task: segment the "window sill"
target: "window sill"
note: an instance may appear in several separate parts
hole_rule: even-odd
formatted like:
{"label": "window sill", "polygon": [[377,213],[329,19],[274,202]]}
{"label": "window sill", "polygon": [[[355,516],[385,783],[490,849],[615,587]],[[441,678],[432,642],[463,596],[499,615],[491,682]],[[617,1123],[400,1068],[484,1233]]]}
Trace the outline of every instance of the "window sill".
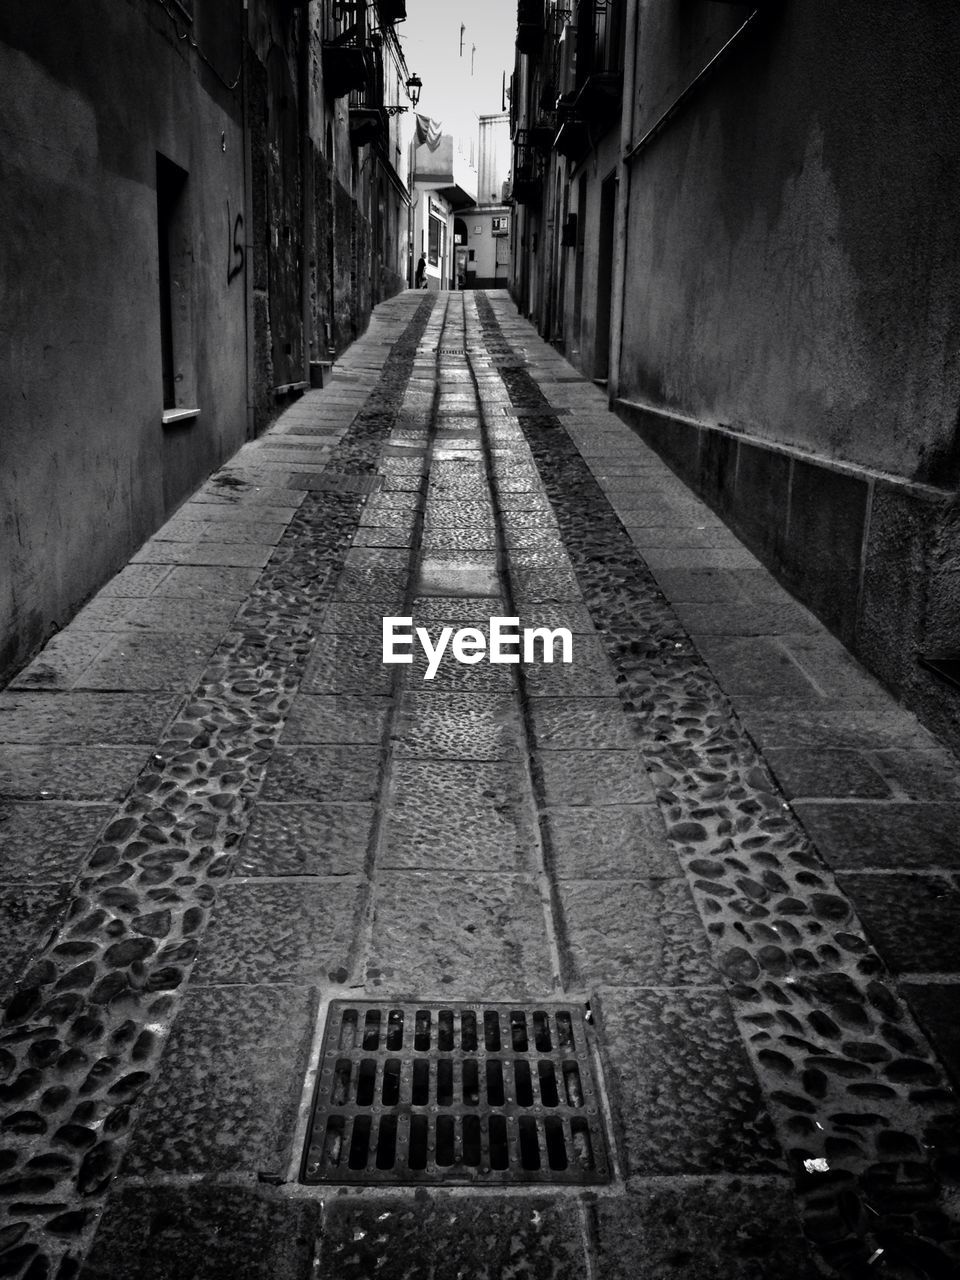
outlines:
{"label": "window sill", "polygon": [[162,416],[162,422],[164,426],[173,425],[177,425],[198,418],[200,414],[199,408],[186,408],[164,409]]}

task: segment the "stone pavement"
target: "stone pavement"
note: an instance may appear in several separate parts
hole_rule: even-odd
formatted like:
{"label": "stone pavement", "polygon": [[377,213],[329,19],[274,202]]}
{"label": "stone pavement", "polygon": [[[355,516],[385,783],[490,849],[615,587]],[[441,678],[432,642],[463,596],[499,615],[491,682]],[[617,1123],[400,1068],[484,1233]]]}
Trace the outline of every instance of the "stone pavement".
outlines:
{"label": "stone pavement", "polygon": [[[956,762],[787,594],[499,294],[407,295],[383,305],[323,391],[309,393],[217,473],[0,696],[0,974],[8,991],[0,1034],[0,1275],[100,1280],[330,1277],[787,1280],[816,1275],[953,1276],[960,1255],[955,1084],[960,1075],[959,776]],[[612,1178],[587,1187],[519,1177],[513,1185],[305,1185],[300,1178],[324,1016],[333,998],[580,1006],[595,1029]],[[431,682],[421,653],[408,665],[383,665],[380,625],[391,614],[428,628],[487,626],[494,615],[573,632],[573,664],[464,665],[446,654]],[[550,1099],[541,1074],[531,1169],[556,1165],[549,1144]],[[453,1162],[468,1163],[465,1120]]]}

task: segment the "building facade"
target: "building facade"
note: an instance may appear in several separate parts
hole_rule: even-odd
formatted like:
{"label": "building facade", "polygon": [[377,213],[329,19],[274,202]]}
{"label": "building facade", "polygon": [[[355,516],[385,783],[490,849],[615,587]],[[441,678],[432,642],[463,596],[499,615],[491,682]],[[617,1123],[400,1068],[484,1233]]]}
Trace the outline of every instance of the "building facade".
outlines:
{"label": "building facade", "polygon": [[510,286],[521,310],[588,376],[607,385],[611,403],[721,515],[757,554],[882,680],[955,745],[960,739],[960,698],[927,664],[960,655],[960,564],[956,492],[960,473],[959,212],[953,196],[960,170],[960,89],[952,70],[960,44],[960,17],[949,5],[911,9],[859,0],[839,7],[822,0],[770,0],[755,4],[606,0],[561,8],[552,0],[520,0],[513,110],[515,222]]}
{"label": "building facade", "polygon": [[109,577],[207,475],[259,430],[365,327],[372,306],[404,286],[408,268],[406,151],[399,134],[408,75],[394,25],[404,16],[403,0],[346,3],[341,0],[92,0],[85,6],[37,0],[4,6],[0,18],[0,331],[0,376],[7,402],[0,442],[0,678],[10,676]]}
{"label": "building facade", "polygon": [[463,211],[474,207],[477,191],[477,172],[470,139],[442,131],[442,126],[428,117],[420,116],[410,145],[413,198],[411,210],[411,258],[414,271],[421,256],[425,257],[425,279],[427,289],[456,289],[463,269]]}
{"label": "building facade", "polygon": [[508,200],[511,153],[508,113],[476,117],[468,137],[442,132],[441,125],[421,116],[411,148],[411,168],[414,197],[411,220],[414,268],[421,253],[424,257],[427,287],[436,289],[505,288],[509,282],[511,207]]}

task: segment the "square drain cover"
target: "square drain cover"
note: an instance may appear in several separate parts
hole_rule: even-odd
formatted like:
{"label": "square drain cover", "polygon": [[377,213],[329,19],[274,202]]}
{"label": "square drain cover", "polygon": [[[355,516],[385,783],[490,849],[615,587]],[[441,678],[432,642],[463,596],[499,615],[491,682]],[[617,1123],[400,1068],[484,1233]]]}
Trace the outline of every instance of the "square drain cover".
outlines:
{"label": "square drain cover", "polygon": [[394,1003],[333,1001],[327,1018],[312,1115],[301,1172],[304,1183],[495,1185],[525,1183],[595,1184],[610,1181],[609,1162],[587,1026],[576,1004],[536,1003],[525,1008],[514,1004]]}

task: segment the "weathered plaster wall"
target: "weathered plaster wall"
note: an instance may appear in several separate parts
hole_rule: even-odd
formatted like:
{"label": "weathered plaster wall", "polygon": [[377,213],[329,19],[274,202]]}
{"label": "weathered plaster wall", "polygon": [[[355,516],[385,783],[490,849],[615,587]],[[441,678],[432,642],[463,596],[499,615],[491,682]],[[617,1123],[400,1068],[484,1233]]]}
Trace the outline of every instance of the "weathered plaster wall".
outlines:
{"label": "weathered plaster wall", "polygon": [[[242,442],[246,430],[243,247],[242,224],[235,239],[235,219],[244,202],[242,137],[238,95],[225,90],[180,40],[161,6],[134,5],[124,0],[89,0],[84,5],[38,0],[0,10],[0,382],[5,388],[4,423],[0,439],[0,503],[3,551],[0,555],[0,675],[20,662],[129,556],[185,493]],[[160,342],[156,184],[157,151],[187,170],[193,249],[195,373],[200,419],[173,432],[164,429]],[[239,71],[240,39],[224,4],[225,23],[210,55],[226,79]]]}
{"label": "weathered plaster wall", "polygon": [[[960,79],[952,72],[960,57],[960,23],[951,4],[902,5],[895,0],[788,0],[771,6],[731,59],[632,167],[621,393],[768,439],[917,480],[953,486],[958,477],[957,417],[960,404],[960,206],[954,197],[960,180]],[[671,6],[644,0],[640,24],[637,138],[747,14],[751,5],[718,5],[702,0]]]}

